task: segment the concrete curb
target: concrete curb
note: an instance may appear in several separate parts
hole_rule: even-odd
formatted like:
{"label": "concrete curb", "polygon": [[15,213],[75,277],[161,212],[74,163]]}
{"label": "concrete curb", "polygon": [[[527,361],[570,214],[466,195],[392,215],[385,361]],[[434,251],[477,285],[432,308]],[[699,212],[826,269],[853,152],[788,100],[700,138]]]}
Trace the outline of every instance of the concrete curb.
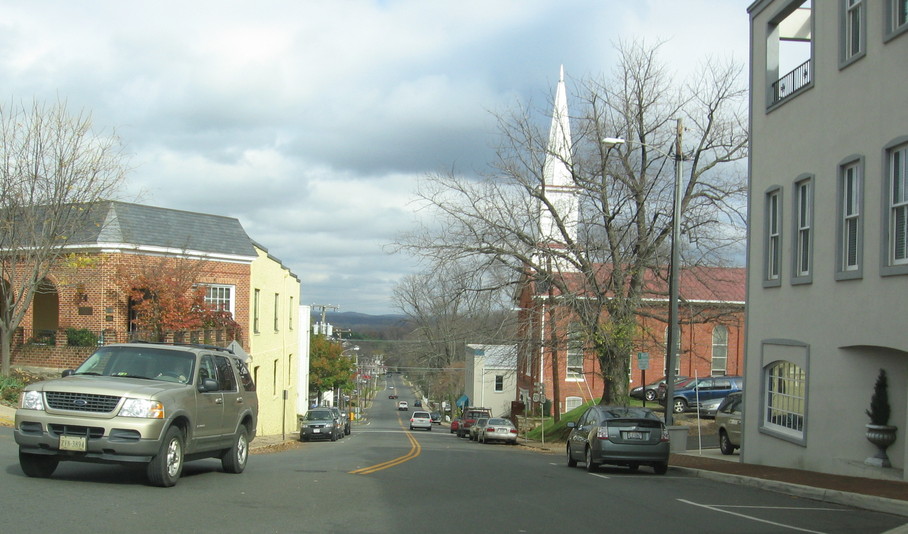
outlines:
{"label": "concrete curb", "polygon": [[795,484],[739,475],[723,473],[687,467],[671,466],[672,469],[683,470],[701,478],[738,484],[814,500],[859,508],[867,510],[908,517],[908,502],[885,498]]}

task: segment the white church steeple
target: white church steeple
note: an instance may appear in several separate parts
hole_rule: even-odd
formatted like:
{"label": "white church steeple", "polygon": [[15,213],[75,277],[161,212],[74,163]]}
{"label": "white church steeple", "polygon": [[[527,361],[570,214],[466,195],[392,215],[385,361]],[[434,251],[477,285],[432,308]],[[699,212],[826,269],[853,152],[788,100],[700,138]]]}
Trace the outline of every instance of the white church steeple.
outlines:
{"label": "white church steeple", "polygon": [[[579,205],[571,169],[572,164],[571,153],[572,143],[563,65],[555,95],[554,107],[548,143],[543,168],[544,188],[546,197],[554,208],[555,213],[540,202],[539,225],[541,246],[564,246],[568,241],[572,242],[576,240],[579,215]],[[565,230],[560,229],[557,223],[560,220]]]}

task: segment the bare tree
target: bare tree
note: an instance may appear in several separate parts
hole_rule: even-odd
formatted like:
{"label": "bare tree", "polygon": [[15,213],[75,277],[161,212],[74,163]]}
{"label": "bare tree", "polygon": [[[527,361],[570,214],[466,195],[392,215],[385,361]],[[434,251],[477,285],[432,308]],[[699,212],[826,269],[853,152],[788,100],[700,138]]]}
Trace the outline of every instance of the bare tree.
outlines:
{"label": "bare tree", "polygon": [[35,102],[29,106],[12,104],[0,108],[0,280],[0,351],[2,355],[1,374],[9,374],[13,335],[32,303],[35,293],[45,286],[45,279],[67,251],[67,245],[78,239],[79,233],[90,220],[92,206],[98,201],[110,198],[120,189],[125,177],[124,160],[117,137],[92,134],[90,116],[84,113],[71,115],[62,101],[51,106]]}
{"label": "bare tree", "polygon": [[[746,180],[742,166],[734,163],[746,157],[747,133],[745,109],[746,91],[741,82],[742,66],[708,59],[687,85],[679,84],[658,60],[659,45],[636,42],[618,44],[619,64],[608,79],[583,81],[577,94],[569,133],[554,143],[527,109],[498,116],[502,141],[490,174],[474,178],[450,173],[431,175],[422,183],[418,196],[433,211],[433,226],[425,226],[402,238],[401,247],[440,262],[471,261],[485,268],[510,270],[513,279],[534,285],[534,294],[568,307],[586,348],[596,355],[604,384],[602,403],[618,402],[627,395],[629,359],[637,333],[637,315],[653,311],[642,299],[653,294],[652,275],[666,272],[669,257],[675,160],[675,119],[682,118],[685,125],[683,150],[682,231],[684,238],[682,266],[716,265],[728,258],[729,250],[743,241]],[[579,216],[564,212],[564,189],[547,184],[545,169],[553,159],[568,169],[572,180],[570,188],[579,205]],[[601,141],[607,137],[622,137],[626,143],[610,147]],[[557,149],[558,145],[570,147],[567,153]],[[539,229],[543,217],[547,228]]]}
{"label": "bare tree", "polygon": [[423,272],[405,277],[395,289],[393,298],[397,307],[407,316],[415,327],[408,337],[406,358],[421,372],[410,372],[422,388],[430,391],[435,398],[443,398],[452,403],[463,387],[463,365],[466,343],[484,343],[495,344],[512,342],[514,334],[512,315],[507,308],[507,296],[501,293],[502,284],[491,281],[492,272],[459,263],[445,263],[432,266]]}

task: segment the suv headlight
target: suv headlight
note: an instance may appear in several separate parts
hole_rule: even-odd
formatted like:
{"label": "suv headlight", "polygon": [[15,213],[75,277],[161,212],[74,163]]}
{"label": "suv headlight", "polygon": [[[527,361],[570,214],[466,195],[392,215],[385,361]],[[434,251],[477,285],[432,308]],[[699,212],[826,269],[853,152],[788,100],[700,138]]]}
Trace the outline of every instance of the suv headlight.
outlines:
{"label": "suv headlight", "polygon": [[140,399],[126,399],[123,406],[119,412],[119,416],[156,419],[162,419],[165,417],[164,410],[162,403],[155,401]]}
{"label": "suv headlight", "polygon": [[30,390],[32,391],[23,391],[20,397],[20,402],[19,406],[21,409],[40,410],[44,410],[43,394],[39,391]]}

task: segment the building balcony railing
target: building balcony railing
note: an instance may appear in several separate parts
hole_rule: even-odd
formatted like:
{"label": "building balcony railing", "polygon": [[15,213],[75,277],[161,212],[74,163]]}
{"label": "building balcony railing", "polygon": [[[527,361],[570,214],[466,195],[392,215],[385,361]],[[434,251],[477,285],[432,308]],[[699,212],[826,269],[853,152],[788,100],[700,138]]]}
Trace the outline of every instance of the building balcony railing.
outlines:
{"label": "building balcony railing", "polygon": [[782,77],[777,81],[772,84],[772,100],[771,104],[774,105],[788,98],[797,93],[803,88],[811,83],[812,79],[812,71],[811,60],[807,60],[793,70]]}

